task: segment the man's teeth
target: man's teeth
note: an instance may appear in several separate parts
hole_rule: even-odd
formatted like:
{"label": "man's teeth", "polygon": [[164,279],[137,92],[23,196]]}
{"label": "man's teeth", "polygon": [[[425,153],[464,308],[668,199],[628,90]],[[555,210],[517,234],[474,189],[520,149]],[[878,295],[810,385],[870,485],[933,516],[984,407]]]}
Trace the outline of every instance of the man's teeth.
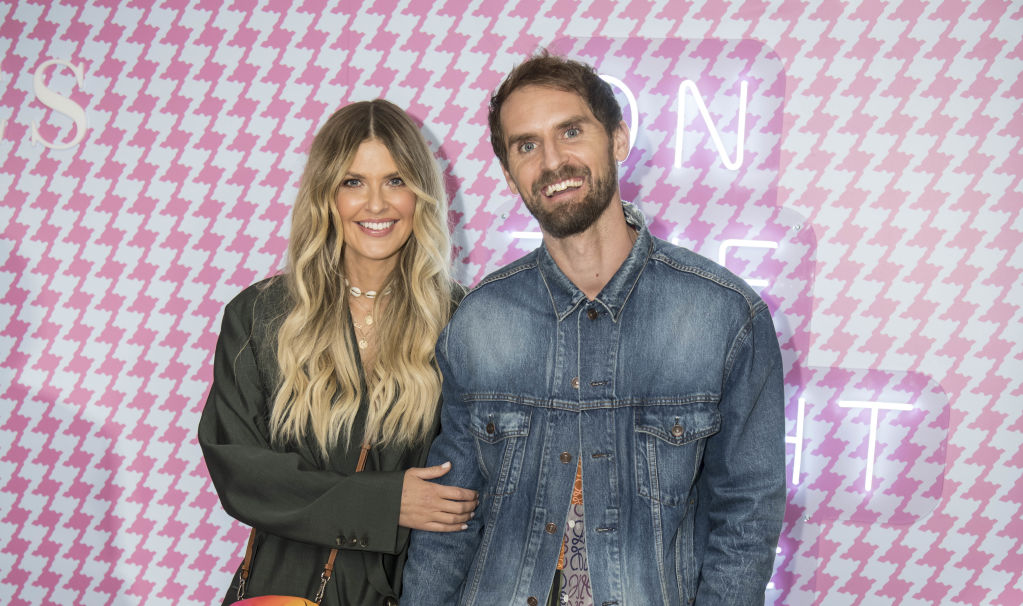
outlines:
{"label": "man's teeth", "polygon": [[392,220],[391,221],[379,222],[368,222],[364,221],[358,223],[361,225],[369,229],[378,231],[386,229],[392,226],[396,222]]}
{"label": "man's teeth", "polygon": [[550,185],[545,190],[545,195],[550,196],[567,189],[571,187],[581,187],[583,183],[582,179],[577,178],[563,181]]}

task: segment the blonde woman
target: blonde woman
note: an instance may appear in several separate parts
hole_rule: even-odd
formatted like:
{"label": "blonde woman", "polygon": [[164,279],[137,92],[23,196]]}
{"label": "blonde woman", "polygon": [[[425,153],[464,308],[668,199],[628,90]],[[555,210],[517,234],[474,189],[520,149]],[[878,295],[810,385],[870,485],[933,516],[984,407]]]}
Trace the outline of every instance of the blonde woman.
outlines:
{"label": "blonde woman", "polygon": [[[476,507],[476,492],[430,482],[448,471],[448,466],[421,468],[437,428],[440,379],[434,360],[434,345],[462,291],[450,281],[445,195],[437,166],[418,128],[402,110],[384,100],[350,104],[332,115],[314,138],[293,214],[286,273],[249,287],[227,305],[215,356],[214,381],[200,421],[198,436],[210,474],[226,512],[255,529],[250,569],[245,582],[244,597],[277,594],[314,598],[321,589],[321,572],[336,548],[332,576],[323,589],[323,605],[397,605],[410,528],[438,531],[461,531]],[[239,600],[237,573],[223,604]],[[355,472],[361,455],[364,470]]]}

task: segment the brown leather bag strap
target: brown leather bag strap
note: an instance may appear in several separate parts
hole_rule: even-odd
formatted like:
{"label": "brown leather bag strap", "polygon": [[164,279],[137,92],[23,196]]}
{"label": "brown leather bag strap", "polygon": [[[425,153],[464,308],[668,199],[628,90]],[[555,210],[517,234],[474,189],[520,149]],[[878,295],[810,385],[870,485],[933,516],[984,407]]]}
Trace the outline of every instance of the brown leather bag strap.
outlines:
{"label": "brown leather bag strap", "polygon": [[[239,585],[237,593],[237,600],[243,600],[245,586],[248,578],[254,553],[253,549],[256,530],[254,526],[250,531],[246,549],[246,553],[241,567]],[[335,562],[339,549],[331,548],[328,559],[321,574],[321,583],[314,600],[318,604],[322,601],[327,583],[332,576]],[[361,447],[359,456],[355,471],[357,473],[363,471],[372,445],[368,442],[364,442]]]}
{"label": "brown leather bag strap", "polygon": [[[328,559],[321,574],[321,582],[314,601],[319,605],[324,595],[327,583],[332,576],[334,567],[335,560],[338,554],[339,550],[333,547],[329,554]],[[359,456],[355,471],[356,473],[360,472],[364,469],[371,445],[366,441],[361,447]]]}
{"label": "brown leather bag strap", "polygon": [[335,559],[339,550],[333,547],[331,550],[323,571],[321,574],[321,580],[320,585],[314,600],[316,604],[320,603],[324,595],[327,583],[330,579],[332,575]]}
{"label": "brown leather bag strap", "polygon": [[237,593],[237,598],[239,601],[243,599],[245,587],[249,575],[253,554],[253,546],[256,533],[255,528],[251,528],[247,542],[246,551],[240,571],[240,578]]}
{"label": "brown leather bag strap", "polygon": [[369,442],[366,442],[362,444],[359,457],[355,471],[356,473],[363,471],[368,455],[371,446]]}

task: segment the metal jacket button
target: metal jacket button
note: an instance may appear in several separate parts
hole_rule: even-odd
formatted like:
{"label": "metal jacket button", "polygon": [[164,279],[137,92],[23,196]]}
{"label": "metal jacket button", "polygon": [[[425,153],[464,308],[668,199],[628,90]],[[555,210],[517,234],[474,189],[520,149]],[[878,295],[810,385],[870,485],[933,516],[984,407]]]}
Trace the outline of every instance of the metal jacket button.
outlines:
{"label": "metal jacket button", "polygon": [[572,388],[577,389],[579,389],[580,383],[579,378],[574,376],[571,380],[571,384]]}
{"label": "metal jacket button", "polygon": [[545,527],[545,531],[549,534],[554,534],[557,530],[557,526],[556,524],[552,522],[548,522]]}
{"label": "metal jacket button", "polygon": [[590,320],[596,320],[599,314],[598,313],[596,309],[591,308],[587,311],[587,315]]}
{"label": "metal jacket button", "polygon": [[486,433],[491,434],[495,433],[496,429],[495,425],[493,422],[489,422],[486,426]]}
{"label": "metal jacket button", "polygon": [[672,427],[671,432],[674,437],[681,437],[684,432],[684,428],[679,424],[677,423]]}
{"label": "metal jacket button", "polygon": [[566,464],[571,462],[572,458],[571,454],[567,452],[562,452],[559,457],[561,462]]}
{"label": "metal jacket button", "polygon": [[537,598],[533,596],[530,596],[527,600],[527,602],[528,606],[537,606],[538,602]]}

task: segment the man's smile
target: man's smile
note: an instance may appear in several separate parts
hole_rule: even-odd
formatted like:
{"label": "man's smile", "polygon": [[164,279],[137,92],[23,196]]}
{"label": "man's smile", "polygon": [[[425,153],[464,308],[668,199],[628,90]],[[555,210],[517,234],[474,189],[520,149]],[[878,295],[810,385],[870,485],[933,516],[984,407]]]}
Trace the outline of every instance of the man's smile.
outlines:
{"label": "man's smile", "polygon": [[544,188],[543,189],[543,194],[547,197],[551,197],[556,194],[571,188],[571,189],[580,188],[583,184],[583,179],[578,177],[561,180]]}

